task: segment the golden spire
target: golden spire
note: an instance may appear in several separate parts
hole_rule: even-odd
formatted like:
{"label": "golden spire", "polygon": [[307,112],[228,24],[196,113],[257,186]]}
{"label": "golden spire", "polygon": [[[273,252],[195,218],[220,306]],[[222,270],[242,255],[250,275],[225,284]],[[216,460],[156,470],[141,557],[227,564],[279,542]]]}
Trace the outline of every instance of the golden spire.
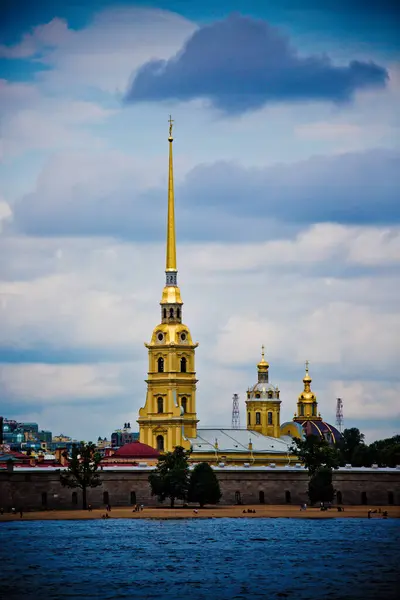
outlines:
{"label": "golden spire", "polygon": [[266,360],[265,362],[265,349],[264,345],[262,345],[261,350],[261,361],[257,364],[257,368],[260,370],[267,370],[269,366],[269,364]]}
{"label": "golden spire", "polygon": [[308,359],[305,363],[305,375],[303,379],[304,387],[304,391],[300,394],[299,398],[299,402],[306,401],[311,402],[315,402],[316,398],[315,394],[311,391],[311,385],[312,379],[309,374],[309,362]]}
{"label": "golden spire", "polygon": [[173,169],[173,161],[172,144],[173,140],[172,133],[173,121],[170,114],[169,123],[169,170],[168,193],[168,206],[167,229],[166,267],[166,271],[177,271],[176,255],[175,217],[174,210],[174,192]]}

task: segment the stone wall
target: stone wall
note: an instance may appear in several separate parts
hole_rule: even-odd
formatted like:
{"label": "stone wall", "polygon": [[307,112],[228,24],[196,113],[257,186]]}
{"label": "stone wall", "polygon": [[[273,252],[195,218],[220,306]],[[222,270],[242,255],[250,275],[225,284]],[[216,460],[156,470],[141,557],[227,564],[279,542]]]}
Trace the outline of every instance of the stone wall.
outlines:
{"label": "stone wall", "polygon": [[[308,501],[307,494],[308,475],[303,470],[271,469],[239,469],[224,469],[216,470],[222,493],[221,504],[230,505],[240,502],[244,504],[284,504],[289,502],[296,504]],[[72,509],[81,507],[81,491],[62,487],[59,480],[59,471],[51,469],[41,470],[34,468],[0,472],[0,506],[7,510],[13,507],[28,510],[45,508],[50,509]],[[334,486],[342,503],[349,505],[369,504],[374,505],[400,504],[400,470],[339,470],[334,473]],[[127,506],[136,502],[146,505],[157,505],[157,499],[151,496],[148,480],[149,469],[125,470],[121,468],[103,470],[101,474],[102,486],[88,490],[88,501],[95,507],[103,506],[108,502],[113,506]]]}

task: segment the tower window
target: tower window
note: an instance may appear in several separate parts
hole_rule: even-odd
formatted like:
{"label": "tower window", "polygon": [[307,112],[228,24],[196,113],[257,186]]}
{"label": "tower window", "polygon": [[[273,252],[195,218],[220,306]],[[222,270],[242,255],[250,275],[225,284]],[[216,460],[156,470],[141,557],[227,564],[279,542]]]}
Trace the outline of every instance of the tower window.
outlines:
{"label": "tower window", "polygon": [[177,318],[180,319],[181,314],[180,313],[180,309],[178,306],[177,311]]}
{"label": "tower window", "polygon": [[251,414],[252,413],[248,412],[248,425],[251,425]]}
{"label": "tower window", "polygon": [[164,438],[162,435],[158,435],[156,439],[157,449],[159,451],[164,451]]}
{"label": "tower window", "polygon": [[158,367],[158,371],[159,373],[163,373],[164,371],[164,360],[161,356],[159,359],[158,357],[157,363]]}
{"label": "tower window", "polygon": [[186,413],[187,411],[187,398],[185,397],[183,397],[181,401],[181,405],[183,410],[183,413]]}
{"label": "tower window", "polygon": [[163,310],[163,318],[166,319],[167,317],[167,311],[165,307]]}
{"label": "tower window", "polygon": [[273,423],[273,416],[272,412],[268,412],[268,425],[272,425]]}
{"label": "tower window", "polygon": [[158,397],[157,400],[157,412],[159,413],[163,413],[164,411],[164,404],[163,399],[162,397]]}
{"label": "tower window", "polygon": [[302,403],[300,406],[300,416],[304,416],[304,406]]}
{"label": "tower window", "polygon": [[368,503],[367,494],[364,490],[361,494],[361,504],[363,505],[367,505]]}
{"label": "tower window", "polygon": [[173,308],[170,308],[169,315],[170,318],[173,318],[174,316],[174,312]]}
{"label": "tower window", "polygon": [[285,493],[285,502],[287,503],[291,503],[291,492],[288,490],[286,490]]}
{"label": "tower window", "polygon": [[312,415],[315,416],[316,416],[316,403],[313,403],[312,408]]}
{"label": "tower window", "polygon": [[268,398],[270,398],[270,400],[273,396],[273,395],[272,391],[269,391],[268,394]]}
{"label": "tower window", "polygon": [[256,425],[260,425],[261,423],[261,414],[260,412],[256,412]]}
{"label": "tower window", "polygon": [[181,372],[186,373],[187,371],[187,360],[184,356],[183,358],[181,358],[180,364],[181,368]]}

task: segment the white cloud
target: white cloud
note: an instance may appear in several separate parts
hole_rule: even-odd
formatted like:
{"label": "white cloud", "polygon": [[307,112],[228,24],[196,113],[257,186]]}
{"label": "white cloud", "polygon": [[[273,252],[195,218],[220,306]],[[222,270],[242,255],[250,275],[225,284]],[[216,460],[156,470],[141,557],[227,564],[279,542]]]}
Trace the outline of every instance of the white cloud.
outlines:
{"label": "white cloud", "polygon": [[68,25],[64,19],[54,18],[48,23],[39,25],[33,28],[31,32],[25,34],[20,42],[10,46],[0,45],[0,58],[19,59],[32,57],[49,47],[62,46],[66,40],[70,39],[72,35],[72,31],[68,29]]}

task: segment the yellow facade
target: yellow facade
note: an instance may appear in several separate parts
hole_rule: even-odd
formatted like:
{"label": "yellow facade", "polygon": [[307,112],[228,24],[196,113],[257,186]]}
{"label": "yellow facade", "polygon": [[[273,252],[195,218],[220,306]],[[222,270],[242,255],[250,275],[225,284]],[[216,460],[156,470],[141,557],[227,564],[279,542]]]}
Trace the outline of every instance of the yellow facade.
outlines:
{"label": "yellow facade", "polygon": [[255,431],[263,435],[280,438],[280,392],[278,387],[274,386],[269,383],[269,364],[265,359],[263,345],[262,350],[262,360],[257,364],[258,378],[258,382],[252,387],[248,389],[246,403],[247,425],[248,430]]}
{"label": "yellow facade", "polygon": [[173,159],[172,152],[172,123],[170,119],[169,152],[168,213],[167,224],[166,280],[161,299],[161,322],[154,328],[150,343],[146,344],[149,359],[147,385],[147,394],[145,406],[139,410],[139,427],[140,441],[161,451],[171,451],[178,445],[190,450],[191,444],[187,438],[197,436],[196,396],[195,349],[199,344],[193,342],[189,329],[182,321],[182,300],[177,281],[176,246],[174,206]]}

